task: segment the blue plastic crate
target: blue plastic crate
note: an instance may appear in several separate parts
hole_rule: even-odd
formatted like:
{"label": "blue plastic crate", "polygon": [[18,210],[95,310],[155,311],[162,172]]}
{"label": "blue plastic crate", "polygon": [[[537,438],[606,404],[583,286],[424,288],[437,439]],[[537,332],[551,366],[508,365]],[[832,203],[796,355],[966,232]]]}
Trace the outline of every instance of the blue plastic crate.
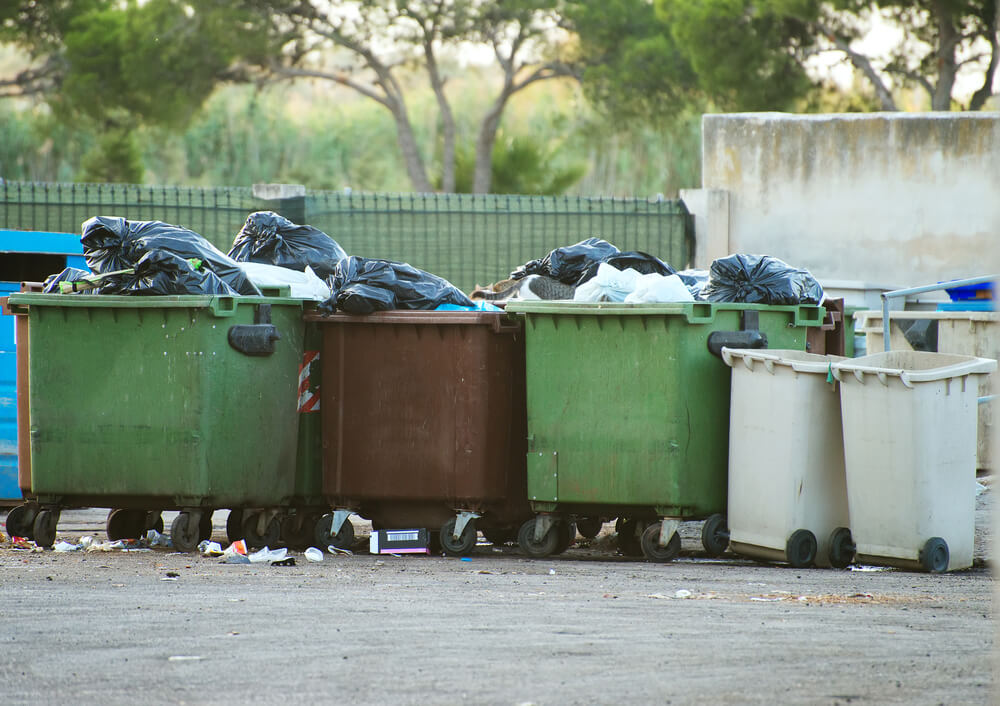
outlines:
{"label": "blue plastic crate", "polygon": [[994,299],[994,284],[991,282],[979,283],[981,284],[969,285],[946,289],[946,291],[953,302],[973,300],[990,300]]}

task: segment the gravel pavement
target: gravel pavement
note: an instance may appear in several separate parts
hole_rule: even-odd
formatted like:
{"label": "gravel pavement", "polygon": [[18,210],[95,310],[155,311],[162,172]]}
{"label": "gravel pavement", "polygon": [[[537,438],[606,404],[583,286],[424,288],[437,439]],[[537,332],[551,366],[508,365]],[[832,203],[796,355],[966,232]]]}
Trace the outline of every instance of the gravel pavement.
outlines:
{"label": "gravel pavement", "polygon": [[[360,540],[355,556],[330,556],[311,564],[295,551],[296,566],[231,565],[162,548],[141,552],[30,552],[0,544],[0,635],[5,657],[0,666],[5,703],[314,703],[322,699],[351,704],[775,704],[991,704],[993,577],[981,560],[987,555],[993,490],[979,496],[976,568],[942,576],[894,570],[798,570],[725,556],[717,561],[700,555],[697,523],[683,525],[683,557],[666,565],[615,556],[613,524],[592,542],[582,541],[561,556],[530,561],[513,548],[481,544],[471,558],[369,556]],[[88,533],[103,539],[104,510],[64,512],[58,538],[73,541]],[[215,513],[215,539],[224,543],[225,511]]]}

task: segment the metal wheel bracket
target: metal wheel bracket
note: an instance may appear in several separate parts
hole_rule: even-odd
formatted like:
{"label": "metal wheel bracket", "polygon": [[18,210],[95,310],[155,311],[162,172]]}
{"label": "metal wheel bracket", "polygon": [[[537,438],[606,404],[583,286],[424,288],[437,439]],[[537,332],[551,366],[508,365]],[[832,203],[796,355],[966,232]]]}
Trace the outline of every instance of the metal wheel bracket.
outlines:
{"label": "metal wheel bracket", "polygon": [[256,519],[257,523],[257,535],[261,537],[265,536],[268,528],[271,522],[279,513],[279,510],[263,510],[257,513]]}
{"label": "metal wheel bracket", "polygon": [[453,534],[453,538],[456,542],[460,539],[466,527],[470,521],[480,518],[481,514],[474,512],[464,511],[460,511],[456,517]]}
{"label": "metal wheel bracket", "polygon": [[344,524],[352,513],[348,510],[341,509],[339,510],[335,510],[333,514],[333,519],[331,527],[331,537],[337,536]]}
{"label": "metal wheel bracket", "polygon": [[545,513],[536,515],[534,531],[534,540],[541,543],[549,531],[555,524],[558,519],[553,515]]}
{"label": "metal wheel bracket", "polygon": [[191,509],[183,509],[182,512],[188,513],[188,527],[198,527],[202,518],[202,510],[199,508],[193,508]]}
{"label": "metal wheel bracket", "polygon": [[660,531],[658,541],[659,546],[666,547],[669,542],[678,529],[681,522],[677,519],[663,518],[661,522]]}

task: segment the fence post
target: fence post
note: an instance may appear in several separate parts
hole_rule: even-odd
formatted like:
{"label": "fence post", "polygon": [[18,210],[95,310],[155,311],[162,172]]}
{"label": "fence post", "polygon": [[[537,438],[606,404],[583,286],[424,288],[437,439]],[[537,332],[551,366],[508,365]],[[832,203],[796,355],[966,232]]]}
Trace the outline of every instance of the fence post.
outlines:
{"label": "fence post", "polygon": [[271,210],[298,224],[306,224],[305,203],[306,190],[304,185],[282,184],[254,184],[252,188],[252,197],[263,202],[262,209]]}

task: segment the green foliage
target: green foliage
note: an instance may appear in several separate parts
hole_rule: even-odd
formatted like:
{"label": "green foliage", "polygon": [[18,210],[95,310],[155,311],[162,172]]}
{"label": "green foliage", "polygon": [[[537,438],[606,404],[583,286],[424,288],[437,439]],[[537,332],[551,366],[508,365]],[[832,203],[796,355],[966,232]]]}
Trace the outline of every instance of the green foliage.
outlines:
{"label": "green foliage", "polygon": [[656,0],[657,15],[667,24],[680,52],[689,60],[699,85],[719,107],[728,110],[786,110],[795,99],[801,98],[809,89],[810,83],[802,64],[786,49],[790,46],[807,44],[812,42],[803,24],[788,19],[779,11],[788,7],[819,4],[779,0],[756,2],[749,0],[706,0],[696,3],[679,0]]}
{"label": "green foliage", "polygon": [[669,30],[669,26],[657,17],[652,4],[644,0],[609,0],[605,2],[572,2],[564,10],[579,35],[579,50],[584,65],[583,84],[588,97],[617,120],[659,120],[672,117],[682,112],[696,99],[697,77],[687,59],[682,55]]}
{"label": "green foliage", "polygon": [[[586,172],[586,165],[578,160],[567,164],[565,151],[558,145],[549,145],[532,135],[507,136],[500,134],[494,145],[492,155],[492,182],[491,193],[500,194],[544,195],[562,195],[580,180]],[[460,147],[456,150],[455,193],[473,193],[474,154],[471,149]],[[440,176],[435,185],[440,186]]]}
{"label": "green foliage", "polygon": [[141,155],[133,131],[126,127],[113,127],[100,134],[92,149],[82,159],[81,164],[80,181],[86,182],[142,184],[143,170]]}

